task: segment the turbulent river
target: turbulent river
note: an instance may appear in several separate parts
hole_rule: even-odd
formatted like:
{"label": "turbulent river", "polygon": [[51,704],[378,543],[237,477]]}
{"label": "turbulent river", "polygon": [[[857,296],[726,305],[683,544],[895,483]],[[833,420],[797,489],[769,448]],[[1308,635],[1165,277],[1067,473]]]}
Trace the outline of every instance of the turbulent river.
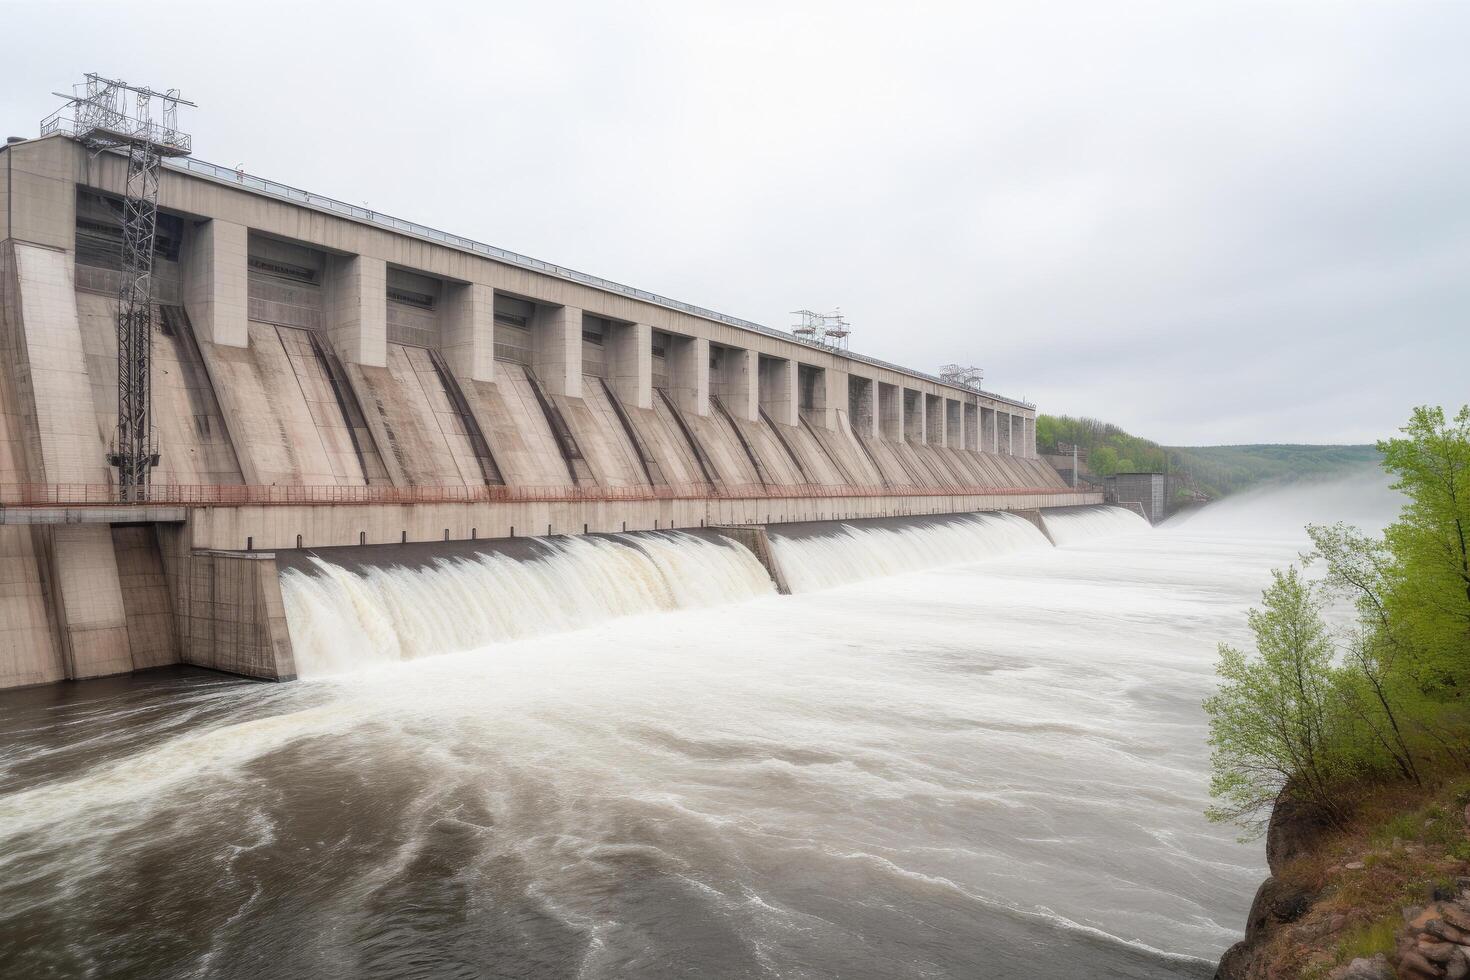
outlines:
{"label": "turbulent river", "polygon": [[1020,517],[994,515],[828,533],[793,527],[772,542],[796,595],[776,596],[752,555],[718,541],[680,535],[563,541],[526,556],[360,574],[314,565],[284,573],[282,582],[303,682],[268,686],[185,669],[0,694],[0,977],[1205,977],[1240,929],[1263,868],[1262,850],[1203,820],[1208,759],[1200,700],[1212,690],[1215,643],[1243,641],[1243,616],[1274,568],[1296,557],[1304,520],[1383,522],[1389,501],[1375,480],[1228,501],[1153,530],[1123,511],[1061,513],[1048,522],[1056,547]]}

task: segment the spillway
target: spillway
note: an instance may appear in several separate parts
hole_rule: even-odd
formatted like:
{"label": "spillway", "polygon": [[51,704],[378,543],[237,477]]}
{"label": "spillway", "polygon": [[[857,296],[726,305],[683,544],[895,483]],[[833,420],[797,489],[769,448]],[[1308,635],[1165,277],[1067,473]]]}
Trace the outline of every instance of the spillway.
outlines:
{"label": "spillway", "polygon": [[581,628],[616,616],[701,607],[771,594],[775,590],[766,571],[750,552],[734,544],[677,532],[653,535],[573,538],[545,543],[545,553],[526,561],[498,553],[438,561],[425,568],[368,568],[362,575],[321,559],[313,559],[310,571],[288,569],[282,573],[282,594],[300,675],[306,678],[467,649],[528,636]]}
{"label": "spillway", "polygon": [[1106,505],[1096,506],[1057,508],[1043,511],[1043,520],[1054,543],[1061,548],[1097,538],[1148,531],[1151,526],[1139,513],[1124,507]]}
{"label": "spillway", "polygon": [[[529,556],[492,551],[433,559],[416,568],[395,564],[355,568],[317,557],[281,573],[281,590],[300,677],[319,677],[582,628],[621,616],[714,606],[773,594],[771,577],[752,552],[729,538],[680,532],[648,534],[539,539],[528,543]],[[994,512],[895,522],[854,522],[799,526],[770,533],[772,556],[794,593],[812,592],[866,580],[979,561],[1027,550],[1052,548],[1046,536],[1030,521],[1012,513]],[[1148,530],[1149,524],[1132,511],[1115,507],[1072,508],[1045,517],[1047,529],[1058,545]]]}
{"label": "spillway", "polygon": [[807,592],[879,577],[968,562],[1030,548],[1048,548],[1047,539],[1029,521],[1008,512],[964,515],[897,526],[846,523],[814,535],[771,534],[771,546],[793,592]]}

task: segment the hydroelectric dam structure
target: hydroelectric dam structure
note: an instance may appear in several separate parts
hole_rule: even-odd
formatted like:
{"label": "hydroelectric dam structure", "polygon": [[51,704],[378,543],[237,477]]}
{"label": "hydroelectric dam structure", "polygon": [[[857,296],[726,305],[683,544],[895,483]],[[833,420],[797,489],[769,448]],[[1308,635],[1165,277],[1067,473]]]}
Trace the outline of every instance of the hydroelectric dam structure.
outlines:
{"label": "hydroelectric dam structure", "polygon": [[1101,503],[1101,495],[1071,490],[1036,452],[1034,406],[246,174],[183,156],[160,162],[149,296],[151,432],[137,435],[156,456],[144,488],[119,486],[119,316],[130,161],[127,152],[97,149],[61,130],[0,149],[0,689],[185,663],[270,680],[297,676],[280,577],[315,553],[371,555],[376,566],[469,554],[507,540],[721,528],[771,567],[764,528],[824,522],[1019,511]]}

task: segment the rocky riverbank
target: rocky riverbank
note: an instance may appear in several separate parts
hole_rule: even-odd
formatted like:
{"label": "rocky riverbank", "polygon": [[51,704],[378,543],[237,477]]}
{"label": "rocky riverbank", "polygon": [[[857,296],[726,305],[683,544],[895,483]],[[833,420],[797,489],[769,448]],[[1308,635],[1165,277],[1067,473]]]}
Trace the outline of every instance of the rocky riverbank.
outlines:
{"label": "rocky riverbank", "polygon": [[1430,791],[1401,791],[1366,801],[1347,830],[1332,829],[1309,808],[1280,799],[1272,814],[1266,841],[1270,876],[1260,885],[1249,914],[1244,939],[1227,950],[1216,971],[1216,980],[1376,980],[1444,978],[1470,980],[1470,781],[1461,780]]}

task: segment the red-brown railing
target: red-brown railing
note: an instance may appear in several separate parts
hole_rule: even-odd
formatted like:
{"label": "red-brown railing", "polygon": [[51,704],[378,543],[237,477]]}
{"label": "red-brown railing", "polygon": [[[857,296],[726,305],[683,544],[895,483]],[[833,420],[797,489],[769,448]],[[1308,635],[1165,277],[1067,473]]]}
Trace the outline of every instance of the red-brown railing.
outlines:
{"label": "red-brown railing", "polygon": [[898,486],[760,485],[723,485],[693,483],[667,486],[595,487],[559,486],[420,486],[182,485],[156,484],[148,487],[146,500],[121,500],[116,486],[89,484],[0,484],[0,507],[142,506],[206,506],[550,502],[575,501],[604,502],[660,500],[878,497],[990,496],[1024,494],[1072,495],[1089,492],[1065,487]]}

